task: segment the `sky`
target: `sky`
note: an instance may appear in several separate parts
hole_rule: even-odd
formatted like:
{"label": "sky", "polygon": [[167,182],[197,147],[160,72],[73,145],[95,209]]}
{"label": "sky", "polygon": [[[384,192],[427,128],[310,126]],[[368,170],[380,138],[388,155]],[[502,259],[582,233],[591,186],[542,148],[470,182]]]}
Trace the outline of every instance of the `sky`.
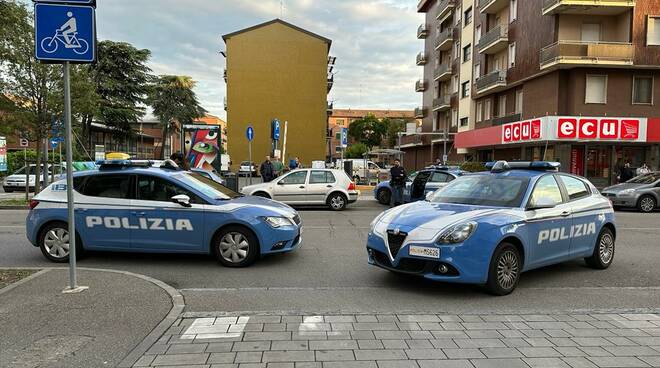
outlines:
{"label": "sky", "polygon": [[283,13],[279,0],[97,0],[97,30],[99,40],[107,39],[128,42],[139,48],[151,49],[152,55],[149,65],[155,74],[190,75],[197,83],[195,91],[202,106],[212,114],[224,119],[226,115],[223,104],[226,88],[222,75],[226,60],[219,52],[225,49],[222,35],[277,18],[281,19],[333,40],[330,55],[337,57],[335,83],[329,97],[336,108],[399,109],[412,109],[421,103],[421,94],[414,92],[414,82],[422,75],[422,69],[415,64],[415,55],[424,48],[422,42],[416,38],[417,26],[423,22],[423,16],[416,12],[417,0],[285,0]]}

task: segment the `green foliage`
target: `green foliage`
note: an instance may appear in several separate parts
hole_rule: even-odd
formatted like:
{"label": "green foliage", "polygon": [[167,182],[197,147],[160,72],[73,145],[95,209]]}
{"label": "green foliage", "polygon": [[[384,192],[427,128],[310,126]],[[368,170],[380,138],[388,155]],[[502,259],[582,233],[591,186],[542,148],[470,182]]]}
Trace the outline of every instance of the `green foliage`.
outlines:
{"label": "green foliage", "polygon": [[363,158],[365,153],[369,151],[368,147],[365,144],[361,143],[357,143],[351,145],[347,147],[345,154],[346,159],[347,158]]}
{"label": "green foliage", "polygon": [[388,130],[389,120],[386,119],[381,121],[372,114],[370,114],[365,117],[354,121],[349,125],[348,132],[348,136],[352,138],[356,141],[365,145],[370,149],[380,145]]}
{"label": "green foliage", "polygon": [[487,170],[483,163],[479,162],[464,162],[464,163],[460,165],[461,170],[467,171],[470,172],[474,172],[487,171]]}
{"label": "green foliage", "polygon": [[393,147],[397,145],[398,137],[398,132],[404,132],[406,128],[406,125],[408,121],[400,119],[384,119],[383,121],[387,126],[386,140],[389,147]]}

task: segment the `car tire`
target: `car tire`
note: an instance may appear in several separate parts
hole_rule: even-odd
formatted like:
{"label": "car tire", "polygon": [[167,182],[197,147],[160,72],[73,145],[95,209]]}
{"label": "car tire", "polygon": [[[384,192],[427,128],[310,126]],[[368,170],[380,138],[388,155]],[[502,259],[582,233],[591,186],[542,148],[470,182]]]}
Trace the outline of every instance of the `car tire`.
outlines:
{"label": "car tire", "polygon": [[377,198],[379,203],[383,205],[389,205],[391,200],[391,192],[389,189],[383,188],[384,189],[380,189],[377,193]]}
{"label": "car tire", "polygon": [[638,210],[642,212],[647,213],[653,212],[657,205],[657,202],[653,196],[649,195],[643,195],[638,201],[637,206]]}
{"label": "car tire", "polygon": [[522,259],[520,253],[516,247],[509,243],[502,243],[497,248],[494,253],[490,263],[486,288],[488,292],[494,295],[501,296],[507,295],[513,292],[517,286],[519,281],[522,268]]}
{"label": "car tire", "polygon": [[252,195],[254,196],[264,198],[271,199],[271,196],[264,192],[257,192]]}
{"label": "car tire", "polygon": [[327,203],[330,209],[334,211],[342,211],[346,208],[347,204],[347,199],[345,195],[341,193],[332,193],[328,198]]}
{"label": "car tire", "polygon": [[[50,261],[56,263],[67,263],[69,260],[68,224],[64,222],[53,222],[44,227],[39,233],[38,242],[39,247],[43,255]],[[84,249],[80,237],[76,234],[76,259],[80,259],[82,257]]]}
{"label": "car tire", "polygon": [[597,238],[594,248],[593,254],[589,257],[585,258],[585,261],[589,267],[596,269],[606,269],[613,263],[615,252],[615,238],[611,230],[607,228],[603,228]]}
{"label": "car tire", "polygon": [[258,241],[253,232],[242,226],[230,226],[225,228],[215,236],[213,247],[218,260],[223,266],[235,268],[246,267],[254,263],[260,255],[260,249]]}

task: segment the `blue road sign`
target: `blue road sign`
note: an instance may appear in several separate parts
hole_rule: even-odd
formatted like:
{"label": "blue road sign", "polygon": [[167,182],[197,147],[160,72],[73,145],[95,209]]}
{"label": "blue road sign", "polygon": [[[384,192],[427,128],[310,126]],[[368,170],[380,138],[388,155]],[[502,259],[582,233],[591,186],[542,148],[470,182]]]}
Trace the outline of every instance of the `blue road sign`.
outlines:
{"label": "blue road sign", "polygon": [[51,139],[50,142],[50,148],[53,149],[57,148],[58,145],[61,141],[55,139]]}
{"label": "blue road sign", "polygon": [[96,55],[96,38],[95,11],[93,7],[89,6],[66,5],[38,3],[35,6],[35,55],[38,60],[51,61],[68,61],[82,63],[95,61]]}
{"label": "blue road sign", "polygon": [[246,132],[246,136],[248,141],[252,141],[254,137],[254,130],[252,126],[248,126]]}
{"label": "blue road sign", "polygon": [[273,140],[278,141],[280,140],[280,130],[281,125],[279,120],[278,119],[274,119],[272,122],[271,127],[271,133],[272,131],[271,137]]}
{"label": "blue road sign", "polygon": [[348,141],[347,133],[348,129],[346,128],[342,128],[341,131],[341,146],[345,148],[347,147]]}

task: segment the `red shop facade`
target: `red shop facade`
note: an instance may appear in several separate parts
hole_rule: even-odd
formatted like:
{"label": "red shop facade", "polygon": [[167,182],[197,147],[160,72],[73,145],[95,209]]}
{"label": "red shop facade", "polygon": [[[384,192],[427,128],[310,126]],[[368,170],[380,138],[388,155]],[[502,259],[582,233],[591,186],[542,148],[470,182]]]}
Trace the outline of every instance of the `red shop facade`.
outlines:
{"label": "red shop facade", "polygon": [[458,133],[455,139],[455,147],[468,149],[478,161],[509,160],[536,160],[557,161],[561,163],[563,171],[587,177],[599,188],[617,183],[619,170],[628,161],[634,170],[645,163],[653,170],[660,170],[660,118],[595,117],[555,116],[547,116],[528,120]]}

